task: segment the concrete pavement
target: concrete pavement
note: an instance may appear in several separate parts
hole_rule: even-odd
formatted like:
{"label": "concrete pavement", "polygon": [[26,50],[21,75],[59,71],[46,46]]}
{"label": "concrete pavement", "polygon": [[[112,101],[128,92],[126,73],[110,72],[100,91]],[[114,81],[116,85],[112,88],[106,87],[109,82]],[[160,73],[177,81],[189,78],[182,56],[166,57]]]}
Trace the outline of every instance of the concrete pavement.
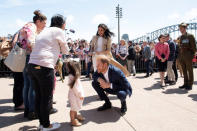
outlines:
{"label": "concrete pavement", "polygon": [[[91,82],[87,79],[82,77],[82,83],[84,87],[86,97],[84,103],[83,109],[81,110],[81,114],[86,117],[86,120],[81,127],[71,127],[69,123],[70,120],[69,115],[69,106],[67,100],[67,95],[68,91],[67,80],[63,83],[60,81],[58,81],[54,97],[54,100],[58,103],[53,106],[58,109],[58,113],[51,115],[50,118],[51,122],[60,122],[62,126],[58,131],[99,131],[103,130],[108,131],[114,130],[113,131],[158,131],[196,131],[197,129],[197,69],[194,70],[195,80],[193,90],[187,92],[187,91],[178,89],[178,85],[179,86],[183,84],[183,78],[179,78],[177,85],[165,87],[165,89],[161,89],[159,86],[159,73],[154,73],[152,77],[147,78],[143,78],[144,74],[139,74],[135,77],[132,76],[128,78],[133,88],[133,94],[131,98],[127,98],[127,102],[128,110],[125,116],[121,116],[119,110],[120,106],[120,102],[116,96],[109,95],[113,108],[109,110],[102,112],[97,112],[96,109],[104,103],[102,101],[98,101],[96,93],[91,86]],[[36,130],[37,126],[39,125],[38,120],[30,121],[23,118],[23,112],[15,112],[13,109],[12,96],[13,82],[13,78],[0,78],[1,89],[0,96],[0,131],[32,131]]]}

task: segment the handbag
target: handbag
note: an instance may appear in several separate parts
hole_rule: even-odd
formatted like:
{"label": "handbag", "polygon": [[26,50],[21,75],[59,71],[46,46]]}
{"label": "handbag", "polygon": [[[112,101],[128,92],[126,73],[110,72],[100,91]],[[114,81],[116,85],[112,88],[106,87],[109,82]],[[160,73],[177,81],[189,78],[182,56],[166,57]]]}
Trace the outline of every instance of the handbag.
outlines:
{"label": "handbag", "polygon": [[16,43],[14,47],[9,54],[5,60],[4,63],[8,68],[14,72],[23,72],[25,66],[26,60],[26,50],[19,47],[17,43]]}

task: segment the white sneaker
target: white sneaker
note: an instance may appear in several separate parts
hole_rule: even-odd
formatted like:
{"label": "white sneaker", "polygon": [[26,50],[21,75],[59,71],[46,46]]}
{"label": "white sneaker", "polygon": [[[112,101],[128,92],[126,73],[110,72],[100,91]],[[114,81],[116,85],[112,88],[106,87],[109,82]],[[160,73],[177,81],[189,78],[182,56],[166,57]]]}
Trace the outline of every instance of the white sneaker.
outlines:
{"label": "white sneaker", "polygon": [[52,123],[52,127],[50,128],[43,128],[43,130],[41,131],[50,131],[55,130],[59,128],[60,128],[61,125],[58,123]]}
{"label": "white sneaker", "polygon": [[38,130],[39,131],[43,131],[43,125],[39,125]]}

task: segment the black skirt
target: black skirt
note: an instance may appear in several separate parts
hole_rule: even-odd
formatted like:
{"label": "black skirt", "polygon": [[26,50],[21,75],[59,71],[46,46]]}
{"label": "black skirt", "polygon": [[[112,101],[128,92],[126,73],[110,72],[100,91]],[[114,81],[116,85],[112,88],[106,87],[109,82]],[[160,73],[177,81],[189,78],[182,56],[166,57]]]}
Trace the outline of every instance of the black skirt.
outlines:
{"label": "black skirt", "polygon": [[[161,60],[156,57],[156,62],[158,66],[158,71],[161,72],[166,72],[167,68],[167,59],[165,62],[161,62]],[[164,57],[166,56],[162,55],[161,54],[162,58],[166,58]]]}
{"label": "black skirt", "polygon": [[[117,61],[122,65],[124,66],[127,65],[127,59],[123,60],[122,59],[118,57]],[[119,54],[123,57],[125,57],[127,55],[125,54]]]}

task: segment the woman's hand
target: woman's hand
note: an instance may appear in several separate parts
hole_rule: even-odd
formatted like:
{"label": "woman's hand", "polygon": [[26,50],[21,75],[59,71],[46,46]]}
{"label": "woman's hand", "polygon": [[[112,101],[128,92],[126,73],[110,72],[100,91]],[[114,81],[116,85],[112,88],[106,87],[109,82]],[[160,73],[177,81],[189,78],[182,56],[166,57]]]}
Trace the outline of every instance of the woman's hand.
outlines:
{"label": "woman's hand", "polygon": [[122,60],[125,60],[125,57],[122,57],[120,56]]}
{"label": "woman's hand", "polygon": [[84,97],[80,97],[80,100],[84,100]]}
{"label": "woman's hand", "polygon": [[165,57],[164,60],[162,57],[161,61],[164,62],[166,61]]}

